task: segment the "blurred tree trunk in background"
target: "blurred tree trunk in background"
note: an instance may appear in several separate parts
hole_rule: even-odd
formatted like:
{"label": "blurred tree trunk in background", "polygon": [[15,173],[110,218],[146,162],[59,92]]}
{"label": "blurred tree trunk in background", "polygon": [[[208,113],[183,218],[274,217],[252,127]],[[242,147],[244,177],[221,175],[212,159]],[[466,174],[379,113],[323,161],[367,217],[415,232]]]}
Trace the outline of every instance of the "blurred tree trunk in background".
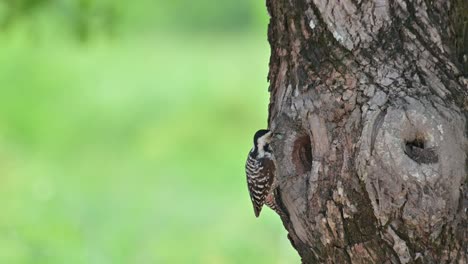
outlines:
{"label": "blurred tree trunk in background", "polygon": [[278,133],[273,142],[279,174],[278,202],[287,216],[282,219],[292,243],[306,263],[467,263],[467,203],[467,118],[468,102],[467,55],[468,1],[464,0],[328,0],[266,0],[271,19],[268,33],[271,50],[269,81],[271,93],[269,115],[269,128]]}

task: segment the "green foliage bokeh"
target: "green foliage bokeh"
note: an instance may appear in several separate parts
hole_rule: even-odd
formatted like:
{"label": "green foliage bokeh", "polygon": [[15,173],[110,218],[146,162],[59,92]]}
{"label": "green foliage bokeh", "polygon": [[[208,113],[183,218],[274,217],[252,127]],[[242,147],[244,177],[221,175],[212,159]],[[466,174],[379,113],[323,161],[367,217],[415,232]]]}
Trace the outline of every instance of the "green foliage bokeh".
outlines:
{"label": "green foliage bokeh", "polygon": [[[108,34],[136,32],[174,31],[187,33],[202,32],[220,33],[233,32],[241,32],[257,30],[264,26],[265,14],[265,9],[263,1],[251,1],[247,0],[231,1],[224,0],[220,1],[204,0],[195,1],[181,0],[139,0],[135,1],[113,0],[2,0],[0,4],[0,29],[6,29],[24,21],[37,24],[39,16],[46,16],[47,24],[55,24],[60,26],[62,30],[73,32],[81,40],[85,40],[93,34]],[[40,26],[36,25],[33,30],[40,30]]]}
{"label": "green foliage bokeh", "polygon": [[0,218],[0,263],[263,263],[295,263],[299,261],[287,238],[279,218],[266,208],[258,220],[254,216],[245,184],[244,163],[255,131],[266,126],[268,99],[266,79],[269,51],[266,35],[267,16],[263,1],[166,1],[28,0],[14,1],[0,1],[0,203],[2,210]]}

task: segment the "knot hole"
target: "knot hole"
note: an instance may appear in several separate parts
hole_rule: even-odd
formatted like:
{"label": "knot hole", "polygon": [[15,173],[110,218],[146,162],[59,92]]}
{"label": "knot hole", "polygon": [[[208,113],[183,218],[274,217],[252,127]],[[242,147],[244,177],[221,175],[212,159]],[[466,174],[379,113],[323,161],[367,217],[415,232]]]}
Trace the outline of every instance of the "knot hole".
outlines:
{"label": "knot hole", "polygon": [[405,139],[405,154],[410,158],[418,163],[430,164],[431,163],[438,163],[438,156],[436,147],[427,147],[427,141],[426,136],[422,133],[416,133],[414,137],[409,139]]}
{"label": "knot hole", "polygon": [[294,142],[292,157],[292,160],[295,166],[296,170],[298,174],[303,174],[309,172],[312,168],[312,147],[310,137],[307,135],[300,135]]}

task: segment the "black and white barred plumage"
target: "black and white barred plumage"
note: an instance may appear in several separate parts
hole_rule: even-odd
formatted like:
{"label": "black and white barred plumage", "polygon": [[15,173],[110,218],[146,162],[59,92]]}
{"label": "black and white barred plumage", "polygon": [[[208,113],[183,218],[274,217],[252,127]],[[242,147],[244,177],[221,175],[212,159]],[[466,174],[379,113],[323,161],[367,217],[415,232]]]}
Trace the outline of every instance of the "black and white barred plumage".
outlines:
{"label": "black and white barred plumage", "polygon": [[270,131],[266,130],[259,130],[254,137],[254,145],[248,156],[246,164],[246,171],[249,194],[253,205],[255,216],[258,217],[264,204],[279,213],[279,210],[277,209],[273,192],[276,181],[275,179],[276,167],[274,157],[271,150],[270,144],[272,135]]}

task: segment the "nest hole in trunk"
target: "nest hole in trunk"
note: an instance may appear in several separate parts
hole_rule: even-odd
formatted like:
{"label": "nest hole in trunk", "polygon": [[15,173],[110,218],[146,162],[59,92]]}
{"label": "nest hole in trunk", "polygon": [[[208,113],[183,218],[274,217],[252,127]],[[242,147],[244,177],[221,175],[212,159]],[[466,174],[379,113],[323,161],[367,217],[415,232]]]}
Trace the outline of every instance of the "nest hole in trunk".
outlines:
{"label": "nest hole in trunk", "polygon": [[310,137],[307,135],[300,135],[294,142],[292,157],[292,160],[295,166],[297,174],[302,174],[306,173],[310,171],[312,167],[312,147]]}
{"label": "nest hole in trunk", "polygon": [[427,147],[427,141],[424,135],[418,132],[414,138],[405,140],[405,154],[410,158],[418,163],[430,164],[431,163],[438,163],[438,155],[436,147]]}

